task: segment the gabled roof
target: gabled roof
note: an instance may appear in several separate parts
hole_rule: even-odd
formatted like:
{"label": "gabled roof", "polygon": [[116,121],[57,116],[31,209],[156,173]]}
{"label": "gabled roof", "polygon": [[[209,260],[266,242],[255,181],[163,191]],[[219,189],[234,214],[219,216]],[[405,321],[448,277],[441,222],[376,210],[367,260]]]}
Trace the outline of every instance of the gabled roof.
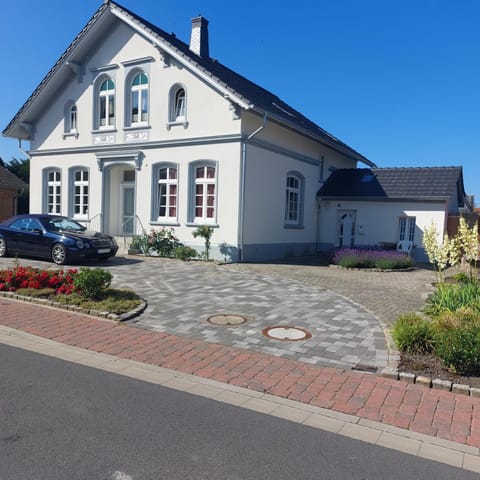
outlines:
{"label": "gabled roof", "polygon": [[0,164],[0,189],[13,189],[18,190],[26,188],[27,184],[11,172],[4,166]]}
{"label": "gabled roof", "polygon": [[110,27],[114,20],[120,19],[158,46],[163,52],[184,64],[232,102],[246,110],[253,110],[301,132],[356,160],[371,166],[376,166],[362,155],[314,123],[273,94],[211,58],[203,58],[192,52],[187,44],[176,38],[175,34],[169,34],[129,10],[110,0],[106,0],[66,50],[4,130],[2,135],[28,139],[28,124],[33,122],[50,96],[55,95],[56,87],[72,78],[71,69],[84,60],[87,49],[92,47],[96,38],[100,38],[99,33]]}
{"label": "gabled roof", "polygon": [[369,199],[412,200],[446,200],[458,193],[459,204],[463,204],[465,195],[463,181],[462,167],[427,167],[352,169],[340,169],[333,172],[317,193],[318,197],[324,199],[346,199],[365,200]]}

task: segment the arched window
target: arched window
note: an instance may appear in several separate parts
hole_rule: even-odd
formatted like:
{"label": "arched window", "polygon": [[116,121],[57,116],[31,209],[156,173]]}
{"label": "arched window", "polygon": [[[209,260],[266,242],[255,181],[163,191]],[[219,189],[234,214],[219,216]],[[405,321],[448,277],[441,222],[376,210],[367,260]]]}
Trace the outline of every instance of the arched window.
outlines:
{"label": "arched window", "polygon": [[299,226],[302,224],[303,208],[303,177],[295,173],[288,173],[286,180],[286,197],[285,220],[286,226]]}
{"label": "arched window", "polygon": [[147,75],[141,71],[135,75],[132,79],[130,90],[130,113],[129,122],[131,126],[138,124],[144,124],[148,122],[148,104],[149,84]]}
{"label": "arched window", "polygon": [[87,168],[83,167],[76,167],[71,170],[71,186],[70,191],[71,201],[71,215],[75,218],[88,218],[89,208],[89,172]]}
{"label": "arched window", "polygon": [[98,95],[98,128],[110,128],[115,125],[115,84],[111,78],[105,78],[100,85]]}
{"label": "arched window", "polygon": [[185,91],[183,88],[179,88],[181,89],[178,89],[175,95],[175,111],[174,115],[176,121],[184,121],[185,119]]}
{"label": "arched window", "polygon": [[171,125],[178,124],[182,124],[186,128],[188,125],[186,113],[187,106],[186,99],[186,91],[184,87],[180,85],[175,85],[170,89],[169,104],[169,115],[168,124]]}
{"label": "arched window", "polygon": [[68,136],[78,136],[78,123],[77,106],[72,100],[66,103],[64,110],[64,129],[63,138],[66,138]]}
{"label": "arched window", "polygon": [[56,169],[49,169],[44,172],[45,186],[45,190],[46,194],[44,204],[46,207],[46,212],[50,214],[61,214],[61,171]]}
{"label": "arched window", "polygon": [[215,162],[194,162],[190,168],[191,183],[190,212],[190,221],[201,224],[216,222],[216,208],[217,186],[217,168]]}
{"label": "arched window", "polygon": [[154,167],[156,183],[154,187],[155,194],[154,205],[152,213],[152,220],[158,222],[171,223],[177,221],[178,207],[178,167],[174,164],[159,164]]}

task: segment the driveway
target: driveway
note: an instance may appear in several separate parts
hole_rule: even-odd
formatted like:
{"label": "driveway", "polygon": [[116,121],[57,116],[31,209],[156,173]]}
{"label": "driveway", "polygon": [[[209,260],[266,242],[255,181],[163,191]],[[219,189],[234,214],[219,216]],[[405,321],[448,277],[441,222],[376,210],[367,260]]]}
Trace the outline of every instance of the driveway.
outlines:
{"label": "driveway", "polygon": [[[397,273],[343,271],[322,265],[307,265],[300,259],[294,263],[238,264],[217,265],[200,262],[184,262],[162,258],[118,257],[102,265],[114,274],[113,286],[133,289],[148,301],[148,309],[134,320],[136,326],[143,328],[256,351],[310,363],[349,369],[381,369],[389,363],[389,355],[382,325],[389,324],[399,312],[420,308],[428,291],[427,285],[434,275],[428,270]],[[267,327],[299,327],[310,334],[310,338],[294,341],[269,338],[262,333]],[[236,326],[211,324],[207,321],[212,315],[235,315],[234,320],[246,319],[245,323]],[[55,266],[47,262],[21,259],[19,263],[51,268]],[[12,259],[0,258],[0,269],[13,265]],[[303,332],[288,328],[286,334]]]}

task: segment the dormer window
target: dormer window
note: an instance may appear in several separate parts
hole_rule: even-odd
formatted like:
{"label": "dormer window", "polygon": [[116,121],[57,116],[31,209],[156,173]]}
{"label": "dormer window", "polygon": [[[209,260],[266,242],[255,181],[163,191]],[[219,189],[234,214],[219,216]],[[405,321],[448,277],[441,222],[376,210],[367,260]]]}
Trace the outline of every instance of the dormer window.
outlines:
{"label": "dormer window", "polygon": [[109,128],[115,126],[115,86],[113,80],[108,78],[101,83],[99,91],[99,120],[98,124],[99,128]]}
{"label": "dormer window", "polygon": [[132,80],[130,90],[130,115],[129,122],[131,126],[148,123],[148,96],[149,84],[147,75],[142,72],[135,74]]}

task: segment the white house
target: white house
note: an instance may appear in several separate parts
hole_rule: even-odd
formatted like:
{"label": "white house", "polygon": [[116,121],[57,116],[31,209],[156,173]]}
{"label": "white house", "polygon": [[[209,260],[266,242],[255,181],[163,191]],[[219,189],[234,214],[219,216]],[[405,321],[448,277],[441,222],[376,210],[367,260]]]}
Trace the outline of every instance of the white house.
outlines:
{"label": "white house", "polygon": [[449,218],[472,211],[472,199],[465,194],[462,167],[413,167],[403,168],[342,169],[334,172],[318,191],[320,236],[318,241],[323,249],[346,246],[390,245],[394,247],[402,241],[413,245],[412,256],[419,260],[427,260],[422,244],[424,230],[434,223],[440,244],[446,232]]}
{"label": "white house", "polygon": [[369,160],[316,125],[274,95],[229,69],[209,56],[208,21],[201,17],[193,18],[190,45],[186,44],[112,1],[105,1],[70,45],[4,130],[4,136],[29,141],[31,162],[30,211],[69,215],[92,227],[122,237],[162,227],[173,227],[181,242],[201,250],[203,245],[191,234],[200,225],[213,225],[212,254],[218,258],[245,261],[315,253],[320,243],[328,241],[323,230],[332,228],[319,221],[318,189],[333,170],[356,168],[358,162],[375,167]]}

